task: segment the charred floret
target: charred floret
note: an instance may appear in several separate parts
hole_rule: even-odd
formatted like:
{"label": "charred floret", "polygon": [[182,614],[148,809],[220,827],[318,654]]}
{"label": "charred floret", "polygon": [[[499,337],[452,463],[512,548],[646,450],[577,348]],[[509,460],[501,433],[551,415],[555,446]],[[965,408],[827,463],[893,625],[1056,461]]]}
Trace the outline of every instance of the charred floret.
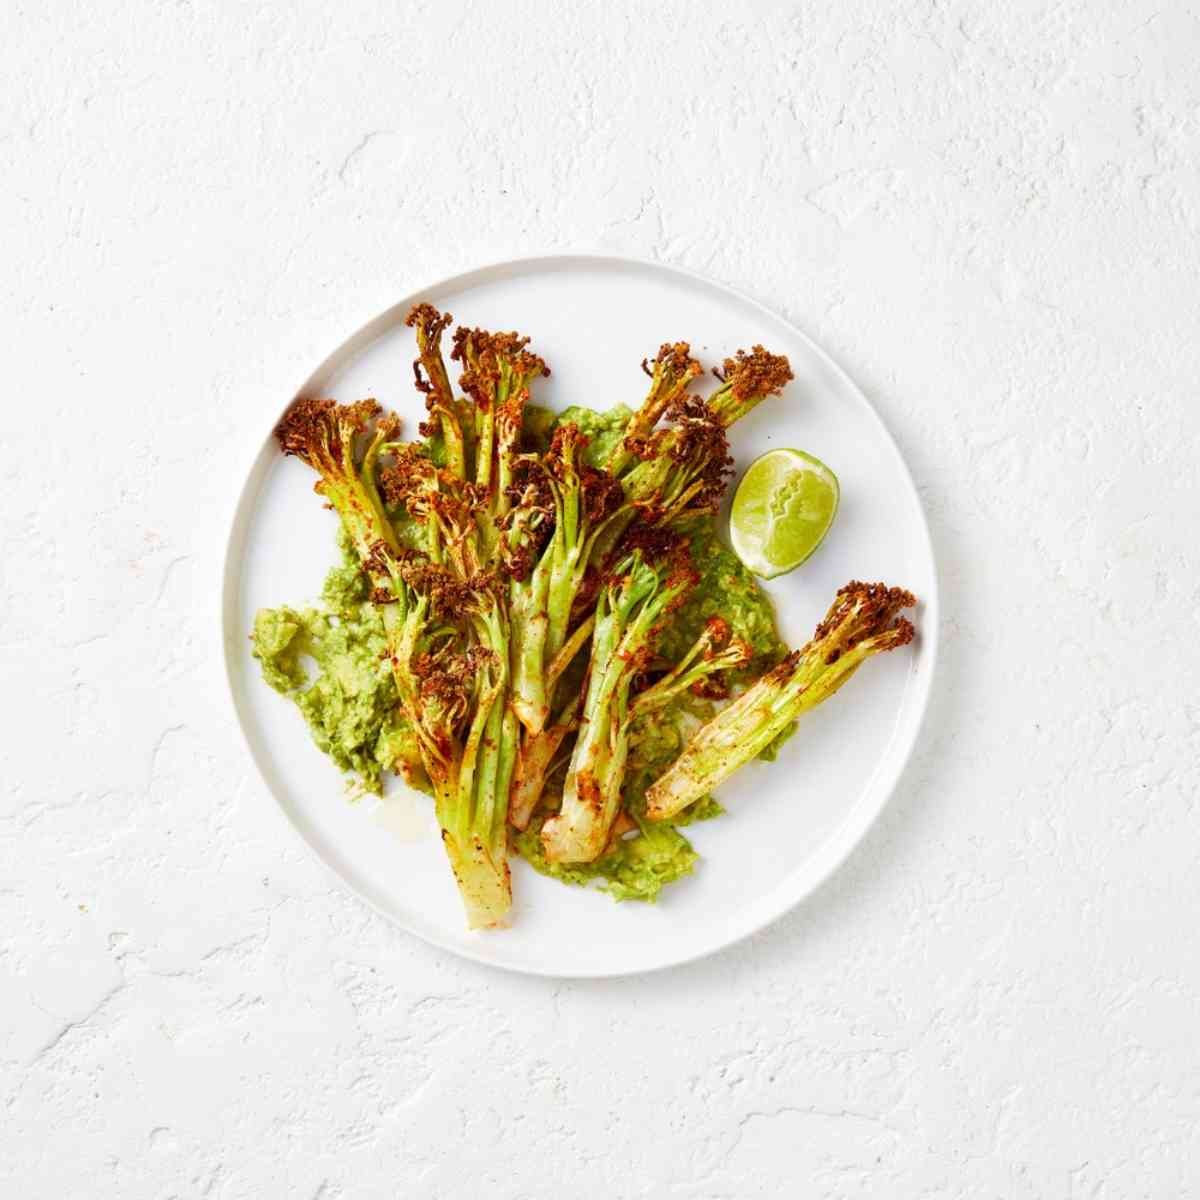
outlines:
{"label": "charred floret", "polygon": [[734,357],[724,359],[721,371],[713,371],[722,384],[708,399],[708,403],[726,428],[747,414],[767,397],[779,394],[794,377],[788,357],[769,352],[761,345],[755,344],[749,352],[738,350]]}
{"label": "charred floret", "polygon": [[647,816],[656,819],[670,818],[706,794],[740,767],[754,758],[797,718],[836,692],[868,657],[908,644],[914,636],[913,624],[900,613],[916,604],[915,597],[906,589],[854,581],[841,588],[807,646],[788,655],[697,732],[682,753],[646,793]]}
{"label": "charred floret", "polygon": [[454,477],[466,479],[466,453],[464,432],[442,353],[442,339],[452,320],[451,315],[442,313],[429,303],[415,305],[405,323],[415,331],[419,357],[413,362],[414,382],[417,390],[423,394],[429,416],[420,426],[421,436],[431,438],[440,435],[444,444],[447,468]]}
{"label": "charred floret", "polygon": [[666,412],[683,398],[690,383],[701,374],[703,369],[698,361],[691,357],[690,346],[687,342],[663,343],[652,364],[644,359],[641,367],[651,380],[649,392],[627,427],[624,439],[614,448],[605,465],[610,472],[619,473],[628,467],[631,461],[642,454],[652,432]]}

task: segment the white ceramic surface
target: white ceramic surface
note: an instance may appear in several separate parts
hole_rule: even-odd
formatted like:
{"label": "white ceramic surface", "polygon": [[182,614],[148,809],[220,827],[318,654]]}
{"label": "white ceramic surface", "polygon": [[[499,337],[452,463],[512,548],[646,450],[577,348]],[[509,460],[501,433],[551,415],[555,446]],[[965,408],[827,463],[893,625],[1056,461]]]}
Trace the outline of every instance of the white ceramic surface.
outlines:
{"label": "white ceramic surface", "polygon": [[686,338],[707,365],[740,347],[760,341],[790,357],[796,377],[782,398],[763,405],[732,432],[738,470],[766,449],[789,445],[813,452],[836,470],[842,485],[842,510],[825,544],[800,570],[768,584],[784,637],[794,645],[804,641],[839,585],[854,577],[907,585],[919,595],[918,640],[912,647],[869,663],[840,695],[807,718],[774,765],[752,764],[718,793],[729,815],[687,830],[702,859],[693,876],[666,889],[658,905],[616,904],[602,893],[564,887],[515,861],[513,921],[505,931],[467,932],[428,801],[394,782],[382,809],[373,798],[348,804],[337,771],[315,748],[297,711],[261,682],[245,636],[259,606],[313,601],[334,554],[334,520],[311,491],[312,475],[300,462],[280,458],[268,429],[241,496],[228,546],[223,603],[226,656],[234,702],[254,757],[273,794],[305,841],[354,891],[408,931],[457,953],[513,970],[559,976],[617,975],[655,969],[709,954],[759,929],[801,900],[838,866],[878,815],[910,754],[928,698],[936,651],[937,583],[928,534],[917,495],[902,459],[872,408],[850,380],[805,336],[759,305],[723,287],[675,269],[624,258],[572,255],[505,262],[446,280],[405,298],[346,340],[298,390],[348,400],[370,395],[403,415],[411,434],[422,408],[411,384],[412,337],[402,321],[414,299],[428,299],[468,324],[522,329],[554,370],[535,398],[552,406],[636,404],[645,390],[640,360],[663,340]]}

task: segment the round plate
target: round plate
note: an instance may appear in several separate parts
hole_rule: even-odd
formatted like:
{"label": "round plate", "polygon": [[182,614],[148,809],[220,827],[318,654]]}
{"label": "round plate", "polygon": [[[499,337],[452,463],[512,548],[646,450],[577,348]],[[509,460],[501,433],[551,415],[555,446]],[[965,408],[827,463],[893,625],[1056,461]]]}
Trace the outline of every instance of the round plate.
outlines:
{"label": "round plate", "polygon": [[805,718],[774,764],[751,763],[718,791],[728,815],[687,829],[702,859],[692,876],[666,888],[658,904],[616,903],[601,892],[563,886],[514,859],[511,927],[469,932],[428,801],[393,781],[386,800],[348,801],[338,770],[315,747],[296,708],[261,682],[247,636],[258,607],[312,602],[335,555],[335,520],[312,492],[313,473],[297,460],[281,458],[268,429],[237,506],[227,549],[223,601],[224,638],[229,679],[238,718],[267,786],[306,842],[357,894],[411,933],[468,958],[515,970],[557,976],[610,976],[651,970],[701,957],[755,932],[797,904],[840,864],[878,815],[910,755],[927,701],[936,651],[937,592],[930,540],[916,490],[896,447],[871,406],[844,373],[803,334],[747,297],[678,269],[621,258],[575,255],[513,261],[458,275],[407,297],[342,343],[297,392],[349,401],[371,395],[400,414],[411,437],[424,410],[412,386],[413,338],[402,322],[414,301],[428,300],[468,325],[522,330],[552,366],[553,376],[536,389],[535,402],[560,407],[640,402],[647,385],[639,363],[665,340],[687,339],[706,366],[756,342],[789,356],[796,378],[781,398],[771,399],[733,428],[731,442],[739,470],[768,448],[806,449],[831,466],[842,482],[841,510],[823,546],[797,572],[768,583],[782,633],[791,645],[804,643],[840,585],[855,578],[908,586],[920,598],[914,646],[871,660],[839,694]]}

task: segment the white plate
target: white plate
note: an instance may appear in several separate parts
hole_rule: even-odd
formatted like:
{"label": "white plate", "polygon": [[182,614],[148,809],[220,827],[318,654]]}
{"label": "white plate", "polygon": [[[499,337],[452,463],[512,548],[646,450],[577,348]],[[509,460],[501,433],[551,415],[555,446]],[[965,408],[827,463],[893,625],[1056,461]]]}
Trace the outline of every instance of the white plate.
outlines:
{"label": "white plate", "polygon": [[471,326],[521,329],[554,370],[534,399],[556,407],[639,402],[646,388],[639,362],[665,340],[687,339],[706,366],[756,341],[789,356],[796,376],[782,398],[770,400],[734,428],[731,439],[739,470],[769,447],[792,446],[812,452],[835,469],[842,486],[841,510],[825,544],[800,570],[768,584],[786,640],[802,644],[841,584],[853,578],[909,586],[921,599],[915,645],[870,661],[841,693],[806,718],[775,764],[750,764],[719,791],[729,815],[686,830],[702,859],[691,877],[666,888],[658,905],[617,904],[601,893],[563,886],[514,861],[511,928],[469,933],[428,801],[393,783],[382,812],[372,798],[348,804],[337,770],[313,745],[298,711],[261,681],[246,636],[258,607],[312,601],[334,556],[334,519],[312,492],[313,475],[301,462],[279,456],[269,429],[242,491],[226,552],[223,613],[227,667],[236,710],[256,763],[273,795],[307,843],[357,894],[411,933],[466,957],[519,971],[557,976],[611,976],[661,968],[706,955],[751,934],[793,907],[837,867],[877,817],[910,755],[928,697],[936,650],[937,592],[929,536],[915,487],[893,442],[861,392],[819,348],[783,320],[736,292],[679,270],[627,259],[575,255],[513,261],[445,280],[406,298],[352,336],[317,369],[298,393],[331,395],[344,402],[370,395],[402,415],[412,436],[422,410],[412,386],[413,341],[402,321],[416,299],[428,300]]}

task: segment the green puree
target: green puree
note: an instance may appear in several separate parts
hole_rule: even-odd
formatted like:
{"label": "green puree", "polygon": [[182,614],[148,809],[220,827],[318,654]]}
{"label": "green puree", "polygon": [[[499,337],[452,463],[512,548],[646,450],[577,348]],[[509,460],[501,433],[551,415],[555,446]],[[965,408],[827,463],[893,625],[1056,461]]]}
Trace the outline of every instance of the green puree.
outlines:
{"label": "green puree", "polygon": [[324,607],[296,610],[286,606],[257,612],[252,633],[252,652],[260,663],[265,682],[297,704],[319,749],[329,755],[357,788],[379,795],[384,771],[396,771],[418,786],[420,767],[410,730],[398,713],[396,689],[385,654],[386,642],[379,610],[368,600],[366,581],[351,553],[343,546],[343,563],[330,571],[323,590]]}
{"label": "green puree", "polygon": [[514,844],[519,853],[538,871],[566,883],[581,886],[598,885],[616,901],[631,900],[654,902],[664,886],[690,873],[698,856],[686,838],[670,822],[646,822],[640,826],[640,832],[618,842],[617,847],[596,862],[585,864],[556,864],[546,860],[540,838],[540,829],[535,826],[515,835]]}
{"label": "green puree", "polygon": [[600,467],[620,441],[633,413],[626,405],[618,405],[604,412],[578,406],[567,408],[558,417],[553,425],[574,424],[590,439],[584,457],[588,465]]}
{"label": "green puree", "polygon": [[[254,622],[251,645],[268,684],[294,701],[308,724],[314,741],[349,778],[353,789],[381,793],[383,772],[396,771],[411,784],[428,791],[411,731],[398,713],[381,616],[368,599],[366,582],[350,549],[342,543],[342,562],[327,575],[320,607],[297,610],[287,607],[260,610]],[[698,856],[678,826],[719,815],[723,810],[711,796],[698,801],[671,822],[644,822],[644,791],[678,755],[694,731],[717,711],[715,702],[686,694],[664,709],[638,721],[632,732],[623,800],[637,826],[595,863],[565,866],[548,862],[542,853],[538,823],[514,837],[514,847],[538,871],[573,885],[599,886],[617,900],[655,901],[664,886],[692,872]],[[776,631],[771,603],[752,576],[718,536],[714,519],[705,519],[691,530],[693,560],[701,575],[698,584],[661,636],[658,652],[666,662],[676,661],[695,640],[709,617],[719,614],[754,650],[754,662],[733,682],[735,689],[757,676],[787,652]],[[575,406],[557,417],[531,405],[527,410],[526,437],[545,447],[556,423],[575,422],[590,439],[585,458],[599,466],[618,441],[631,413],[622,405],[603,413]],[[397,530],[406,542],[417,531],[401,516]]]}

